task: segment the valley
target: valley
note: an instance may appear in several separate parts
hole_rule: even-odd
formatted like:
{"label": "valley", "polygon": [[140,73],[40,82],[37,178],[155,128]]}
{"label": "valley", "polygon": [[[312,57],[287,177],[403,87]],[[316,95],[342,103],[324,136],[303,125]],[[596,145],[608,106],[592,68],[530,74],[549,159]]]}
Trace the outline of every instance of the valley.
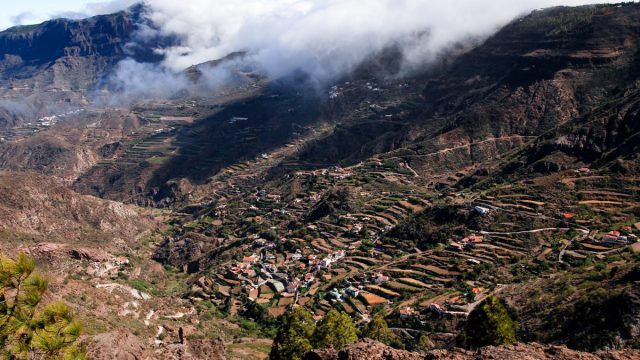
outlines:
{"label": "valley", "polygon": [[[621,350],[637,356],[639,332],[640,200],[640,81],[640,5],[628,3],[540,10],[515,20],[482,43],[465,45],[420,72],[402,73],[395,66],[402,56],[392,50],[362,64],[355,72],[320,87],[305,75],[296,73],[273,80],[259,75],[251,65],[239,66],[235,55],[199,66],[233,66],[234,82],[214,91],[195,88],[172,98],[139,100],[128,106],[90,103],[81,89],[96,85],[91,66],[81,84],[50,83],[69,96],[59,111],[25,119],[0,116],[0,251],[5,255],[30,254],[50,279],[50,298],[67,302],[82,321],[89,358],[196,358],[266,359],[281,322],[293,308],[305,308],[317,323],[335,309],[345,312],[360,329],[380,315],[407,350],[421,351],[456,347],[469,316],[491,298],[500,297],[517,325],[515,335],[519,342],[564,345],[576,351]],[[114,66],[123,56],[118,47],[107,52],[100,44],[41,64],[23,54],[30,66],[14,63],[6,54],[0,64],[2,94],[37,84],[62,62],[105,61]],[[129,39],[135,10],[81,22],[92,29],[94,21],[107,21],[117,27],[117,39]],[[15,40],[17,28],[0,34],[0,48]]]}

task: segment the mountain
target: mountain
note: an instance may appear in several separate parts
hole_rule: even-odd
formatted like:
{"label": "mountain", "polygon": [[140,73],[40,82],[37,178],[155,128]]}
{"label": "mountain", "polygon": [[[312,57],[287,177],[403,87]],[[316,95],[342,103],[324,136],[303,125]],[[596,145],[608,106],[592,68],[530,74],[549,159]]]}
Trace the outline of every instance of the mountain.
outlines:
{"label": "mountain", "polygon": [[39,117],[50,116],[53,111],[86,105],[91,94],[119,62],[127,58],[132,58],[138,61],[154,63],[163,59],[152,50],[173,43],[171,38],[152,38],[139,39],[136,35],[141,26],[154,27],[144,16],[145,6],[140,4],[118,13],[98,16],[82,20],[56,19],[36,25],[15,26],[0,33],[0,112],[0,127],[5,128],[19,125],[24,121],[32,121]]}
{"label": "mountain", "polygon": [[[92,93],[124,58],[150,63],[161,61],[152,50],[178,41],[167,37],[140,42],[135,33],[140,25],[150,26],[141,5],[120,13],[81,20],[58,20],[0,32],[0,109],[5,122],[0,124],[0,228],[5,236],[0,242],[3,252],[29,251],[46,271],[53,273],[51,297],[67,301],[87,327],[89,352],[95,356],[174,358],[212,353],[233,358],[264,358],[281,323],[277,319],[294,306],[306,308],[317,321],[334,308],[347,313],[361,327],[375,314],[382,315],[406,352],[366,340],[339,351],[313,350],[306,358],[516,358],[524,354],[532,358],[634,358],[639,331],[640,141],[640,7],[639,3],[542,9],[515,19],[486,40],[458,43],[433,64],[408,74],[399,70],[404,54],[394,46],[370,57],[353,72],[323,87],[299,70],[275,79],[259,73],[248,52],[236,52],[186,69],[183,74],[195,86],[168,98],[142,100],[116,108],[89,102]],[[499,297],[514,325],[517,344],[462,351],[459,335],[486,298]],[[231,81],[221,87],[205,87],[201,81],[215,71],[226,71]],[[435,351],[419,354],[426,344]]]}

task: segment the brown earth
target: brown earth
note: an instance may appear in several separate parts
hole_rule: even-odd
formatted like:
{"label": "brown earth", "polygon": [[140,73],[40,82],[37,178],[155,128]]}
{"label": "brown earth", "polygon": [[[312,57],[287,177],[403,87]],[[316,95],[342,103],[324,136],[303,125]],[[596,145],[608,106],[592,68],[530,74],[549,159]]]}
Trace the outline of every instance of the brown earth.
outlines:
{"label": "brown earth", "polygon": [[536,343],[528,344],[518,344],[511,346],[487,347],[472,351],[460,349],[448,350],[437,350],[424,353],[411,352],[394,349],[373,340],[365,339],[340,351],[330,350],[318,350],[308,353],[303,359],[308,360],[431,360],[466,360],[489,359],[512,360],[601,360],[605,359],[628,360],[638,359],[640,355],[640,350],[604,351],[589,353],[574,351],[562,346],[541,345]]}
{"label": "brown earth", "polygon": [[33,173],[9,172],[0,172],[0,231],[6,235],[0,246],[14,245],[11,251],[15,251],[16,242],[22,245],[44,241],[71,244],[99,245],[103,248],[124,248],[135,240],[136,236],[153,226],[153,221],[142,214],[141,210],[133,206],[78,194],[68,189],[54,179]]}

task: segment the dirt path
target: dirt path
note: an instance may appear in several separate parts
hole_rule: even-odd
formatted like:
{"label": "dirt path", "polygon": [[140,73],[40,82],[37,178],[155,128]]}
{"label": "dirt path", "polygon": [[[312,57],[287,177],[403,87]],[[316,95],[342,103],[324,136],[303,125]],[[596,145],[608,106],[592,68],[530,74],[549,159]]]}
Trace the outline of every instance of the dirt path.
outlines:
{"label": "dirt path", "polygon": [[[569,228],[561,228],[554,227],[550,228],[544,228],[529,230],[522,231],[508,232],[495,232],[483,231],[479,231],[480,234],[487,235],[509,235],[526,234],[543,232],[548,231],[568,231],[571,229]],[[577,229],[580,231],[585,231],[587,230]]]}

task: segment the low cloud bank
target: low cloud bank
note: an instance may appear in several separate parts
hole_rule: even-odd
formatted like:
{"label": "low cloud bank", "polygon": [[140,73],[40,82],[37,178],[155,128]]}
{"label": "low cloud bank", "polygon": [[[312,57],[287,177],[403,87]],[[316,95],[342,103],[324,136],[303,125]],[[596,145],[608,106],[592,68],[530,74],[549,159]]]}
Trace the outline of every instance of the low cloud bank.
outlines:
{"label": "low cloud bank", "polygon": [[[394,45],[402,51],[404,69],[413,69],[427,66],[451,45],[469,38],[483,38],[489,36],[514,18],[538,8],[560,5],[581,5],[603,1],[557,0],[457,0],[453,1],[427,0],[193,0],[186,1],[164,0],[147,0],[148,18],[157,28],[145,28],[137,35],[141,38],[155,36],[170,36],[179,39],[179,45],[155,50],[164,56],[164,61],[158,65],[138,64],[130,60],[123,61],[110,81],[118,88],[132,97],[167,97],[182,91],[190,85],[181,72],[190,66],[223,57],[233,52],[243,51],[261,73],[273,79],[295,71],[303,71],[319,83],[326,83],[352,71],[367,58]],[[217,86],[225,76],[215,76],[212,85]]]}

